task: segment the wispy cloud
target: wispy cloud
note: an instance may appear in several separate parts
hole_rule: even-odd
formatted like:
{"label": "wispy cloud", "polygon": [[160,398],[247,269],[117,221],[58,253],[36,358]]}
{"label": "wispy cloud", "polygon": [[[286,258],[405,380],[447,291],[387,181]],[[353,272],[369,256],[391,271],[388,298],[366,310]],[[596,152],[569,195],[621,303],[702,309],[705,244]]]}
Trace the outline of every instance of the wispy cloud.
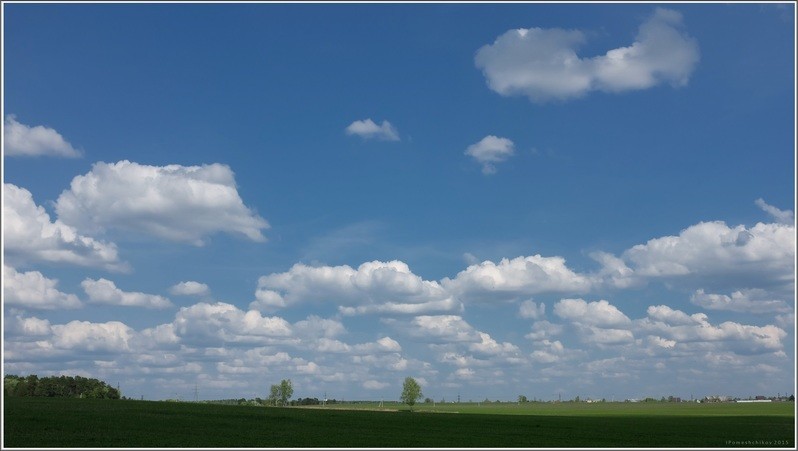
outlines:
{"label": "wispy cloud", "polygon": [[754,201],[757,206],[770,215],[779,223],[784,224],[794,224],[795,220],[794,218],[794,214],[792,210],[781,210],[773,206],[768,204],[761,198]]}

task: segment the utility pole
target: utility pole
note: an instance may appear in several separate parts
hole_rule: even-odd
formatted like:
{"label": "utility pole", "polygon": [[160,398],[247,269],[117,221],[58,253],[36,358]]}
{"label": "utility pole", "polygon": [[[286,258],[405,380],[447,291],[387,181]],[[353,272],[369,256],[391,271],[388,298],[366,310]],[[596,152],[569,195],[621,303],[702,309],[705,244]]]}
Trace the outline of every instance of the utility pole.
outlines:
{"label": "utility pole", "polygon": [[194,402],[198,402],[198,387],[196,383],[195,382],[194,397]]}

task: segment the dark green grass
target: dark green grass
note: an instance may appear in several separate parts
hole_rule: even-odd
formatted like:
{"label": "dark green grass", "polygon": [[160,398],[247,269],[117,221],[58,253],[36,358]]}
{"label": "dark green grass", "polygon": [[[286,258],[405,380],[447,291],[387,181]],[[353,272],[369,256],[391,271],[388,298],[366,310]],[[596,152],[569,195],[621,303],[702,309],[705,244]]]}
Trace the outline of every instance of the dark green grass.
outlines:
{"label": "dark green grass", "polygon": [[[795,447],[794,404],[725,405],[712,411],[703,405],[678,406],[682,411],[659,403],[660,411],[649,406],[609,404],[593,410],[587,404],[563,405],[542,404],[524,414],[504,414],[498,406],[485,413],[381,411],[257,407],[137,401],[31,398],[4,398],[4,447],[256,447],[528,447],[790,447]],[[473,406],[474,411],[485,406]]]}

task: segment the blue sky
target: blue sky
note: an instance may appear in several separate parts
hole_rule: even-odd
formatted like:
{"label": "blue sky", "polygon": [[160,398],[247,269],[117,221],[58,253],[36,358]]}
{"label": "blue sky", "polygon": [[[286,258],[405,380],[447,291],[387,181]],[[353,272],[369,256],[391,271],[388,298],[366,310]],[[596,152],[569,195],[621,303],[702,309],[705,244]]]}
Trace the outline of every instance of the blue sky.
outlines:
{"label": "blue sky", "polygon": [[196,383],[203,399],[266,396],[269,384],[291,377],[297,396],[361,399],[398,398],[404,376],[419,378],[425,395],[438,399],[485,399],[605,397],[749,395],[792,391],[795,385],[795,10],[790,4],[4,4],[3,294],[4,373],[81,374],[120,384],[124,395],[154,399],[192,395]]}

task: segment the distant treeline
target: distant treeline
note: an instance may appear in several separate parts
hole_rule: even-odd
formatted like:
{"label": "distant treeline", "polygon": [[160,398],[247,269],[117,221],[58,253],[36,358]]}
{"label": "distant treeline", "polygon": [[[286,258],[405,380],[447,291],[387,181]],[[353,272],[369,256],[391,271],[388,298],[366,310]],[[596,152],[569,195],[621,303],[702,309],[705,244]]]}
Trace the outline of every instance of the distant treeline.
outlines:
{"label": "distant treeline", "polygon": [[[248,400],[244,398],[239,399],[225,399],[206,401],[202,401],[205,403],[214,404],[237,405],[270,405],[267,399],[256,398]],[[319,405],[323,402],[316,398],[300,398],[298,399],[289,401],[287,405],[296,406]],[[339,401],[330,398],[325,404],[337,404]],[[171,402],[175,400],[167,400]]]}
{"label": "distant treeline", "polygon": [[36,374],[23,377],[14,375],[5,375],[4,380],[4,396],[23,397],[60,397],[120,399],[120,391],[99,380],[77,376],[52,376],[39,378]]}

